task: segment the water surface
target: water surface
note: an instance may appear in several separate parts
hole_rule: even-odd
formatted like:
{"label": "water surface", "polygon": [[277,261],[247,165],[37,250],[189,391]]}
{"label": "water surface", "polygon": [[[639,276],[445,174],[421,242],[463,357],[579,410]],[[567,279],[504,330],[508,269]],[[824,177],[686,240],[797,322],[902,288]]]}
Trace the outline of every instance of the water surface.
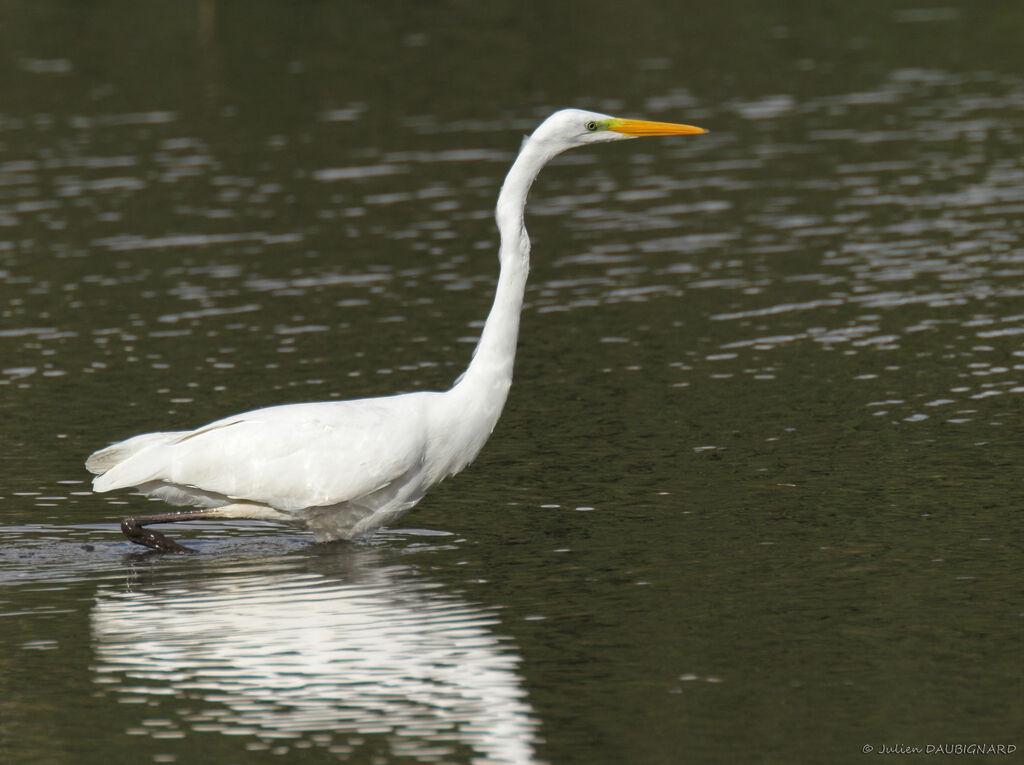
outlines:
{"label": "water surface", "polygon": [[[572,13],[499,4],[482,10],[213,3],[11,3],[0,70],[0,498],[0,751],[9,762],[583,762],[862,762],[864,745],[1021,744],[1019,534],[1024,297],[1021,24],[1016,7],[967,4],[770,9],[738,0],[698,10],[657,3],[628,10],[602,2]],[[141,431],[187,428],[254,406],[446,388],[465,366],[490,302],[497,269],[492,203],[521,137],[551,111],[566,105],[708,126],[710,135],[607,146],[565,155],[539,178],[527,220],[535,245],[515,381],[505,415],[476,465],[432,493],[401,526],[354,545],[314,546],[308,534],[257,524],[183,525],[197,556],[149,556],[120,537],[119,518],[152,506],[127,492],[93,496],[82,462],[93,449]]]}

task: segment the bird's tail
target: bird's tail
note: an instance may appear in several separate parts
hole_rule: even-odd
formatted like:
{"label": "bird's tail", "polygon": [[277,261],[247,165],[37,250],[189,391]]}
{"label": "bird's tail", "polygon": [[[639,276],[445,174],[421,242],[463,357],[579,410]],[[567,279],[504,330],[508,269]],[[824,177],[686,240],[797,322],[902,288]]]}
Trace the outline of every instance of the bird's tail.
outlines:
{"label": "bird's tail", "polygon": [[85,468],[95,475],[102,475],[114,467],[142,451],[154,445],[167,442],[182,436],[184,432],[159,432],[139,435],[106,447],[95,452],[86,459]]}

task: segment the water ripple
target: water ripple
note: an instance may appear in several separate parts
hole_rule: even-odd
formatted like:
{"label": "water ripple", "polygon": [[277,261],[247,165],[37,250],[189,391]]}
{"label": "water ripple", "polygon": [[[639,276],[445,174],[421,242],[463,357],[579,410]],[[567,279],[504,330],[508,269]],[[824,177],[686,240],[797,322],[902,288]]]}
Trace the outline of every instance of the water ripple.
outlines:
{"label": "water ripple", "polygon": [[369,738],[381,739],[392,755],[432,761],[452,756],[464,746],[493,762],[524,763],[533,761],[536,724],[518,669],[520,660],[506,640],[495,634],[496,616],[445,592],[400,566],[356,568],[340,577],[313,572],[226,574],[125,593],[101,587],[90,619],[97,653],[96,684],[127,703],[152,698],[166,714],[162,725],[135,730],[139,736],[184,729],[245,736],[269,746],[317,745],[335,754],[353,753]]}

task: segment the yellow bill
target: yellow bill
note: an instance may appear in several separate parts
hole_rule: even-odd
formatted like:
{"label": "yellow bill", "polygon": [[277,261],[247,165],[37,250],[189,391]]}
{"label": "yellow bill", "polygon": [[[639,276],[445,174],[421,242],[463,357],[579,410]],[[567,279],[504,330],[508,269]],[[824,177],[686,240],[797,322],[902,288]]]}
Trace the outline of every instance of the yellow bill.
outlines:
{"label": "yellow bill", "polygon": [[702,128],[690,125],[641,120],[613,118],[607,121],[607,129],[632,137],[698,134],[709,132]]}

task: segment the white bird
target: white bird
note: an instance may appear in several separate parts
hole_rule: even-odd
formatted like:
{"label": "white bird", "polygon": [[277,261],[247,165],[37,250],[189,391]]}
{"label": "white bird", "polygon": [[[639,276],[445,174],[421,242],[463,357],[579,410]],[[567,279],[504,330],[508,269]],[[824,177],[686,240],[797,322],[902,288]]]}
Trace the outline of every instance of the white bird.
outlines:
{"label": "white bird", "polygon": [[144,525],[204,519],[250,519],[283,523],[310,529],[318,541],[351,539],[391,523],[412,508],[435,485],[465,468],[478,454],[497,423],[511,384],[521,310],[529,266],[530,244],[523,220],[527,195],[540,170],[552,158],[570,148],[637,137],[706,133],[701,127],[620,118],[568,108],[552,114],[526,139],[502,186],[495,209],[500,238],[500,273],[492,306],[469,365],[450,390],[443,392],[415,392],[387,397],[274,406],[228,417],[190,431],[160,432],[134,436],[93,453],[86,462],[96,493],[133,487],[145,495],[194,509],[125,518],[121,530],[134,542],[169,553],[188,550]]}

